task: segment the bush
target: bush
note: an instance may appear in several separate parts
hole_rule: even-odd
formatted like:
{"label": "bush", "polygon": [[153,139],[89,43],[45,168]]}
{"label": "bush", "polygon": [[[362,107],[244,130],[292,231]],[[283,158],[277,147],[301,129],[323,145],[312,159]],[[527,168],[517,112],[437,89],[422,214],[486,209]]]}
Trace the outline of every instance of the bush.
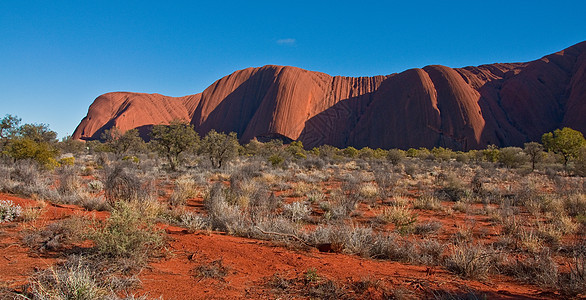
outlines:
{"label": "bush", "polygon": [[388,151],[387,158],[393,165],[396,165],[402,161],[405,157],[405,151],[397,149],[391,149]]}
{"label": "bush", "polygon": [[515,147],[508,147],[500,149],[498,156],[498,161],[504,165],[509,168],[517,168],[521,166],[527,162],[528,158],[525,154],[521,148]]}
{"label": "bush", "polygon": [[567,166],[570,159],[578,157],[583,146],[586,145],[586,141],[582,133],[567,127],[562,128],[564,129],[557,129],[553,132],[545,133],[542,137],[542,142],[545,148],[549,151],[562,155],[564,159],[564,166]]}
{"label": "bush", "polygon": [[103,274],[99,274],[94,266],[91,266],[81,259],[76,262],[70,263],[64,265],[51,267],[48,269],[35,274],[30,282],[30,290],[28,293],[29,299],[77,299],[81,300],[100,299],[108,299],[117,298],[115,294],[111,292],[111,287],[105,282]]}
{"label": "bush", "polygon": [[28,138],[15,138],[8,143],[5,147],[3,154],[7,155],[17,160],[22,160],[31,159],[37,162],[44,167],[48,169],[53,169],[59,164],[55,159],[59,151],[50,144],[46,142],[38,142]]}
{"label": "bush", "polygon": [[120,164],[118,164],[113,167],[106,168],[106,179],[104,185],[106,199],[110,204],[114,204],[115,202],[120,200],[125,201],[139,200],[140,199],[144,200],[149,198],[151,191],[147,185],[139,178],[135,172],[132,172],[127,168]]}
{"label": "bush", "polygon": [[202,140],[200,151],[200,153],[208,157],[210,160],[214,168],[220,168],[229,161],[235,158],[238,154],[239,145],[236,133],[232,132],[229,134],[219,133],[212,129]]}
{"label": "bush", "polygon": [[14,205],[13,201],[7,200],[0,200],[0,223],[14,221],[19,218],[22,212],[22,208],[18,205]]}
{"label": "bush", "polygon": [[175,181],[175,187],[173,193],[170,198],[169,201],[170,204],[175,206],[178,205],[183,205],[186,203],[187,199],[197,197],[198,193],[197,187],[198,185],[194,179],[187,176],[182,176]]}
{"label": "bush", "polygon": [[141,204],[134,202],[117,202],[112,209],[110,217],[104,221],[95,223],[88,237],[94,241],[97,254],[103,257],[116,259],[129,258],[135,261],[137,265],[141,265],[160,250],[165,245],[163,232],[155,228],[155,222],[152,216],[145,212]]}
{"label": "bush", "polygon": [[493,253],[486,250],[480,245],[476,245],[462,244],[464,245],[454,246],[452,251],[446,259],[445,265],[448,270],[465,278],[472,279],[484,279],[489,272],[493,263]]}
{"label": "bush", "polygon": [[294,203],[287,204],[283,206],[283,214],[289,218],[294,222],[298,222],[308,218],[309,214],[311,210],[308,206],[300,202],[292,202]]}
{"label": "bush", "polygon": [[195,150],[199,141],[199,136],[194,130],[192,125],[186,124],[174,119],[170,125],[154,125],[151,134],[151,145],[159,154],[167,158],[172,170],[176,171],[180,163],[179,159],[181,154],[189,150]]}

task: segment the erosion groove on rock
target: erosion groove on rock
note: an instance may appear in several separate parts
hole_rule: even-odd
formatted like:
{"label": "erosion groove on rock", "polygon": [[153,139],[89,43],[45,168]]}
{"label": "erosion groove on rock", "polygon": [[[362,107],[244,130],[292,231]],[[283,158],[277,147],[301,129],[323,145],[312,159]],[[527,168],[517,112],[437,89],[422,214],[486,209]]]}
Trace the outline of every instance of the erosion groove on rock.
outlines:
{"label": "erosion groove on rock", "polygon": [[240,70],[218,80],[201,93],[183,97],[168,97],[163,95],[122,92],[109,93],[99,96],[90,107],[88,113],[73,134],[73,138],[86,140],[99,139],[103,131],[115,126],[124,131],[137,127],[145,138],[151,125],[166,124],[175,119],[192,123],[201,135],[212,129],[226,132],[235,131],[243,143],[255,137],[260,140],[277,137],[287,140],[300,140],[307,148],[327,144],[339,147],[404,148],[441,146],[459,150],[483,148],[491,144],[499,146],[517,146],[529,141],[538,141],[543,133],[566,126],[586,133],[586,41],[558,52],[528,63],[501,63],[453,69],[445,66],[434,65],[384,76],[364,77],[333,77],[323,73],[304,70],[296,67],[267,65],[263,67]]}

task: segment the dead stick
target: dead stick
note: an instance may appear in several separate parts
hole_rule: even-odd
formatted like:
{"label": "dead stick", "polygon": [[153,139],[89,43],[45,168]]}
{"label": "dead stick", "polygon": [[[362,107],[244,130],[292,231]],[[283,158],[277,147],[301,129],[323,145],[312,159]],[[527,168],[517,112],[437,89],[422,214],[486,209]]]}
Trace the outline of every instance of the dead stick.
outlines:
{"label": "dead stick", "polygon": [[254,227],[259,230],[261,233],[269,235],[274,235],[288,237],[292,238],[308,246],[313,247],[315,247],[302,239],[297,236],[292,234],[288,234],[275,232],[268,232],[261,229],[260,227],[256,226]]}

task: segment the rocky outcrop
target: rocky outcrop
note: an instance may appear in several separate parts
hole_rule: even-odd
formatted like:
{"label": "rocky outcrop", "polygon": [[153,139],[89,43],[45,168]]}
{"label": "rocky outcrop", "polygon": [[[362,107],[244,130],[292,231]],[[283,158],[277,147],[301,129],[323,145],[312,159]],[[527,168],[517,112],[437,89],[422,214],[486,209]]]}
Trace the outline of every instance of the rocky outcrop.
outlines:
{"label": "rocky outcrop", "polygon": [[145,129],[156,124],[167,124],[174,119],[192,123],[200,135],[212,130],[237,133],[243,143],[253,138],[261,140],[273,138],[302,141],[305,146],[310,147],[326,144],[342,147],[400,148],[441,146],[465,150],[485,147],[490,144],[501,146],[521,145],[525,142],[539,139],[543,133],[565,126],[586,132],[586,41],[559,52],[528,63],[505,63],[455,69],[434,65],[385,76],[363,77],[333,77],[326,74],[285,66],[267,66],[237,71],[217,81],[199,94],[176,98],[153,94],[128,93],[122,92],[105,94],[96,99],[74,134],[74,139],[98,139],[104,130],[115,126],[124,131],[133,128]]}

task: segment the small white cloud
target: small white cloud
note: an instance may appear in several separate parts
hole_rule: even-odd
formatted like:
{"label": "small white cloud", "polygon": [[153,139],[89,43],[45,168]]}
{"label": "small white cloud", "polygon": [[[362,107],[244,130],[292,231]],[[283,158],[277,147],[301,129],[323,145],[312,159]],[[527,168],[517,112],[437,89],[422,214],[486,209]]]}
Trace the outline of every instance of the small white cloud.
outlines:
{"label": "small white cloud", "polygon": [[282,45],[294,45],[296,43],[296,39],[292,38],[286,38],[284,39],[279,39],[277,40],[277,44]]}

